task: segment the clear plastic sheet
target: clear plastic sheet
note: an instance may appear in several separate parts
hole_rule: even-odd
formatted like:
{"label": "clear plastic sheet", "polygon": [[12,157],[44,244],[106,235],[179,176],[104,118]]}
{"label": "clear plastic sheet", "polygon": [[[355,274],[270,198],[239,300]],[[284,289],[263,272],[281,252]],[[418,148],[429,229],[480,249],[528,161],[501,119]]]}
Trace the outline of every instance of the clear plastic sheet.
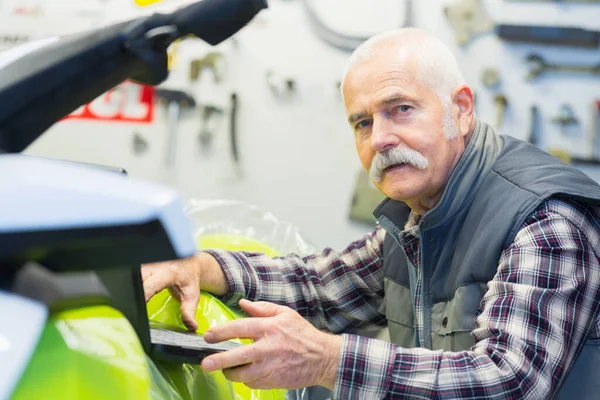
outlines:
{"label": "clear plastic sheet", "polygon": [[301,236],[297,227],[278,219],[270,213],[261,211],[255,206],[242,202],[230,200],[191,200],[186,206],[186,213],[192,222],[197,240],[200,248],[212,247],[215,234],[224,237],[231,242],[223,243],[232,246],[241,246],[240,250],[251,247],[250,251],[263,251],[270,255],[282,255],[293,253],[301,256],[313,254],[317,249]]}

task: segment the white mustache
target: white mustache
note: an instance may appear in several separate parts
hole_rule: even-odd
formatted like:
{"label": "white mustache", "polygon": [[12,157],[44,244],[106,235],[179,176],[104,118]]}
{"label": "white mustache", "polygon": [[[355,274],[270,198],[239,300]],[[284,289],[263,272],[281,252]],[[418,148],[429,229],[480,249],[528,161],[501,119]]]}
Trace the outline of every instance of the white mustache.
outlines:
{"label": "white mustache", "polygon": [[369,170],[369,174],[372,181],[377,182],[381,181],[384,170],[389,167],[402,163],[409,164],[419,169],[425,169],[428,165],[428,160],[419,152],[407,147],[397,147],[382,153],[377,153],[373,159]]}

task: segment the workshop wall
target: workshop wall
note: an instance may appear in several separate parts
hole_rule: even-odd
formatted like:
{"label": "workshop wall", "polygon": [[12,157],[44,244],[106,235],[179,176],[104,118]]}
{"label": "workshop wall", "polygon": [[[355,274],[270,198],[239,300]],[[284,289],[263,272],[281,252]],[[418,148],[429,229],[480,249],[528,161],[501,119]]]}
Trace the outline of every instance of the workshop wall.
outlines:
{"label": "workshop wall", "polygon": [[[197,40],[185,40],[178,46],[171,77],[161,87],[184,91],[192,95],[197,104],[196,109],[183,111],[177,129],[177,149],[174,164],[166,167],[167,108],[158,102],[154,108],[153,123],[106,122],[72,119],[58,123],[26,151],[32,154],[122,166],[134,177],[158,181],[174,186],[187,198],[232,198],[250,202],[298,226],[308,240],[320,246],[342,247],[368,230],[368,226],[350,221],[348,217],[356,176],[360,166],[355,152],[352,133],[345,121],[343,105],[337,87],[348,53],[325,44],[312,29],[300,0],[270,0],[270,6],[232,40],[212,48]],[[463,46],[457,45],[455,32],[446,19],[443,8],[458,2],[430,0],[412,0],[411,25],[431,30],[454,49],[468,82],[476,91],[478,117],[497,126],[498,116],[494,98],[501,93],[508,102],[498,131],[524,139],[531,136],[531,106],[536,105],[539,111],[537,130],[538,145],[545,149],[556,148],[579,158],[597,157],[597,113],[592,110],[593,101],[600,98],[600,75],[551,72],[525,82],[528,69],[525,59],[529,53],[539,54],[549,63],[600,64],[599,48],[589,49],[503,42],[494,33],[485,33],[471,39]],[[583,27],[600,32],[600,3],[497,1],[483,1],[484,10],[495,23]],[[347,6],[336,13],[327,12],[327,23],[338,30],[360,35],[404,23],[404,1],[364,0],[367,11],[357,14],[358,1],[321,0],[321,12],[343,3]],[[29,24],[17,23],[7,0],[0,2],[0,35],[29,34],[28,40],[58,34],[56,21],[65,19],[59,12],[61,1],[53,0],[55,14],[41,14]],[[132,0],[80,0],[98,24],[159,8],[136,9]],[[199,79],[190,82],[190,62],[214,51],[221,52],[222,79],[217,84],[209,70],[203,69]],[[237,165],[232,159],[229,139],[231,98],[234,92],[238,100],[237,126],[239,158]],[[564,104],[570,106],[578,123],[562,127],[553,121]],[[499,71],[500,83],[490,88],[482,83],[481,74],[486,67]],[[209,105],[222,109],[206,121],[203,134],[202,108]],[[600,171],[595,167],[585,167],[593,178],[600,179]],[[82,29],[84,24],[78,22],[72,26],[63,25],[59,29]],[[69,19],[83,18],[69,7]],[[160,7],[171,6],[177,2],[166,0]],[[45,1],[25,2],[30,8]],[[293,90],[288,90],[286,80],[293,80]]]}

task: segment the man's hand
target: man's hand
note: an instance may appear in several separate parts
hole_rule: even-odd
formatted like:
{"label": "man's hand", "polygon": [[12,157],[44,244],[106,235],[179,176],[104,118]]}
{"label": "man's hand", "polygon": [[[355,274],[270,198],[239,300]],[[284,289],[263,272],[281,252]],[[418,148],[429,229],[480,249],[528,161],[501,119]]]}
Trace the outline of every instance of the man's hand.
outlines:
{"label": "man's hand", "polygon": [[341,337],[319,331],[292,309],[267,302],[251,302],[247,300],[240,300],[240,306],[251,318],[241,319],[213,327],[203,335],[205,340],[212,343],[235,338],[253,339],[254,343],[221,353],[212,355],[203,360],[202,367],[207,372],[222,369],[227,378],[236,382],[242,382],[253,389],[271,389],[275,388],[296,389],[304,387],[318,385],[333,389],[335,382],[342,341]]}
{"label": "man's hand", "polygon": [[150,300],[153,296],[168,287],[172,295],[180,301],[182,320],[189,329],[195,331],[198,327],[195,316],[201,289],[217,295],[224,295],[228,289],[228,283],[223,271],[215,258],[208,254],[201,252],[190,258],[142,265],[141,271],[146,302]]}

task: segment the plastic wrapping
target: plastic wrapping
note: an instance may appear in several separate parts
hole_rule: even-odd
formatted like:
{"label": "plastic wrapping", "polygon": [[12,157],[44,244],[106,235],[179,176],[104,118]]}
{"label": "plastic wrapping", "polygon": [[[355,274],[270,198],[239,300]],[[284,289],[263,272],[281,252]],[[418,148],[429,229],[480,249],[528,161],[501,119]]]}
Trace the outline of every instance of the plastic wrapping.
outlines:
{"label": "plastic wrapping", "polygon": [[294,253],[301,256],[312,254],[317,250],[315,246],[311,244],[303,238],[296,227],[284,221],[278,220],[274,215],[260,210],[255,206],[243,202],[227,200],[192,200],[186,206],[185,210],[193,225],[199,248],[219,248],[235,250],[263,252],[268,255],[273,256]]}

